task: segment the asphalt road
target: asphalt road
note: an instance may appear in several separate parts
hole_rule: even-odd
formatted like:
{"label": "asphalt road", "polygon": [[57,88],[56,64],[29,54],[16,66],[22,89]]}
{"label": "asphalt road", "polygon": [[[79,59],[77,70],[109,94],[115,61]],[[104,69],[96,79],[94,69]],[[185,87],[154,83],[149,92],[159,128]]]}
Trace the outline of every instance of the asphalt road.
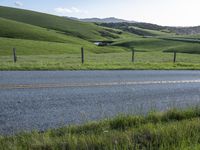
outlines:
{"label": "asphalt road", "polygon": [[103,118],[107,118],[126,113],[133,114],[144,114],[150,111],[155,110],[163,111],[175,107],[186,107],[199,105],[200,101],[200,71],[60,71],[44,72],[36,71],[26,72],[10,71],[6,72],[2,71],[0,73],[0,134],[14,134],[21,131],[42,130],[60,127],[66,125],[83,123],[92,120],[98,120]]}

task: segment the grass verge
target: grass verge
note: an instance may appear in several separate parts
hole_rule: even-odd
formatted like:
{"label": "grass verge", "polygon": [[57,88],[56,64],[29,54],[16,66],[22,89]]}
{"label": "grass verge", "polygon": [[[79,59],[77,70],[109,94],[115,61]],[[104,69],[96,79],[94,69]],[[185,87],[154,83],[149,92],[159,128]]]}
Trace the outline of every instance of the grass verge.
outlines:
{"label": "grass verge", "polygon": [[71,126],[58,129],[50,130],[42,133],[40,132],[25,133],[19,134],[14,136],[0,137],[0,149],[5,150],[14,149],[27,150],[25,149],[34,150],[52,150],[56,149],[89,150],[102,150],[115,149],[119,150],[124,149],[171,149],[200,149],[200,108],[193,108],[186,110],[171,110],[167,112],[161,113],[150,113],[146,116],[120,116],[114,119],[110,120],[106,120],[98,122],[92,122],[88,124],[84,125],[76,126]]}

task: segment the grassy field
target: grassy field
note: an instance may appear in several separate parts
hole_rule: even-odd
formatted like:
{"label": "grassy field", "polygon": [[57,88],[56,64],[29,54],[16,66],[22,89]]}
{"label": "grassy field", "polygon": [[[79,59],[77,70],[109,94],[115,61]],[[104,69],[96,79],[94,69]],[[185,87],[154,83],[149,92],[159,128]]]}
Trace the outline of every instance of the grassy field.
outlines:
{"label": "grassy field", "polygon": [[166,52],[174,52],[175,51],[181,53],[197,54],[200,54],[200,44],[195,44],[197,43],[194,44],[181,46],[177,46],[175,49],[171,48],[169,48],[163,51]]}
{"label": "grassy field", "polygon": [[92,122],[85,125],[64,127],[63,128],[50,130],[43,132],[22,133],[17,135],[11,136],[4,136],[0,137],[0,150],[11,150],[15,149],[26,150],[57,150],[61,149],[80,150],[105,150],[114,149],[118,150],[137,149],[146,149],[175,150],[179,149],[183,150],[198,150],[200,147],[200,109],[198,108],[194,108],[186,110],[171,110],[167,112],[163,113],[150,113],[145,116],[119,116],[114,119],[108,119],[103,121],[97,122]]}
{"label": "grassy field", "polygon": [[[0,6],[0,70],[76,70],[80,69],[84,70],[113,69],[175,69],[200,69],[200,47],[198,41],[195,41],[200,35],[186,36],[182,35],[178,36],[173,33],[167,33],[159,31],[137,28],[139,29],[157,35],[148,38],[119,30],[98,26],[92,23],[85,23],[61,17],[30,11]],[[108,46],[96,46],[93,41],[112,41],[113,43]],[[80,62],[80,48],[84,46],[85,52],[85,63],[83,66]],[[15,46],[17,53],[18,60],[16,64],[13,63],[12,58],[12,50]],[[134,46],[136,53],[135,64],[131,63],[131,51]],[[177,61],[177,64],[172,63],[174,50],[178,52]],[[188,42],[186,38],[192,38],[192,41]],[[190,53],[188,54],[180,54],[182,53]]]}
{"label": "grassy field", "polygon": [[0,27],[1,25],[0,32],[0,37],[4,37],[16,39],[23,39],[41,41],[55,42],[66,43],[79,44],[84,43],[82,44],[88,43],[86,44],[90,43],[82,39],[72,36],[68,35],[64,35],[64,33],[53,30],[48,29],[35,26],[28,24],[18,22],[6,19],[0,18]]}
{"label": "grassy field", "polygon": [[143,51],[147,52],[152,51],[158,51],[162,52],[164,50],[168,48],[171,48],[176,49],[176,47],[181,46],[188,45],[192,45],[191,43],[187,43],[175,41],[170,40],[170,41],[160,39],[156,38],[146,38],[138,37],[134,39],[132,38],[123,40],[119,40],[119,41],[113,43],[112,45],[117,46],[129,48],[133,47],[138,51]]}
{"label": "grassy field", "polygon": [[185,54],[177,53],[177,62],[173,64],[173,54],[169,53],[155,52],[135,52],[135,63],[131,62],[132,57],[131,52],[111,53],[95,54],[88,51],[85,52],[85,64],[81,65],[81,60],[80,51],[76,54],[72,54],[52,55],[22,55],[18,56],[18,62],[15,64],[13,61],[12,55],[0,57],[0,70],[106,70],[104,69],[113,70],[120,70],[118,69],[126,70],[130,69],[132,70],[141,69],[139,70],[149,69],[158,70],[163,69],[167,70],[174,69],[179,69],[186,70],[184,69],[193,70],[200,69],[200,55],[189,54]]}
{"label": "grassy field", "polygon": [[133,29],[138,30],[142,32],[146,32],[148,34],[149,32],[149,35],[160,36],[170,36],[175,35],[175,33],[165,32],[167,31],[164,32],[156,30],[142,29],[144,28],[134,27],[135,26],[131,27],[131,26],[128,28],[135,28]]}
{"label": "grassy field", "polygon": [[[115,33],[111,33],[107,31],[102,28],[97,26],[92,23],[86,23],[69,19],[64,17],[60,17],[52,15],[37,12],[19,9],[12,8],[6,7],[1,7],[0,5],[0,17],[3,18],[13,20],[24,23],[49,29],[57,30],[58,31],[63,32],[66,34],[84,39],[91,40],[105,40],[108,38],[112,38],[112,36],[116,36]],[[102,37],[102,33],[108,33],[103,36]]]}
{"label": "grassy field", "polygon": [[[127,69],[155,69],[153,70],[162,69],[188,69],[192,70],[196,69],[200,69],[200,55],[194,54],[189,54],[177,53],[177,62],[175,65],[173,62],[173,53],[162,53],[162,49],[175,46],[177,51],[180,46],[190,49],[194,46],[194,51],[198,49],[199,45],[197,44],[187,43],[174,41],[166,42],[165,40],[157,39],[142,38],[134,37],[131,41],[125,42],[122,38],[120,42],[116,42],[110,46],[99,47],[87,41],[80,42],[79,39],[72,42],[66,43],[54,42],[40,41],[20,39],[6,38],[0,38],[0,70],[76,70],[80,69],[81,70],[102,70],[107,69],[111,70],[122,69],[126,70]],[[83,66],[80,61],[80,48],[83,46],[85,49],[85,63]],[[17,55],[18,59],[17,63],[13,63],[12,49],[14,46],[17,50]],[[132,57],[131,50],[132,45],[134,45],[136,50],[135,57],[135,63],[130,62]],[[128,37],[130,34],[123,34],[124,38]],[[173,48],[166,50],[167,52],[171,50],[173,52]]]}

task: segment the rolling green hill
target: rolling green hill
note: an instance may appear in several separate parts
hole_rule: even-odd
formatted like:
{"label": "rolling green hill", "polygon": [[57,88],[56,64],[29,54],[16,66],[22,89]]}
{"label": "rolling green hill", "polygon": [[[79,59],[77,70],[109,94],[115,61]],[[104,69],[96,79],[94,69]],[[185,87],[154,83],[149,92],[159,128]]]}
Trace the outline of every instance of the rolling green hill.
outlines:
{"label": "rolling green hill", "polygon": [[113,37],[117,37],[116,35],[114,36],[114,33],[110,33],[102,28],[95,25],[96,24],[90,23],[86,23],[69,19],[64,17],[60,17],[52,15],[37,12],[26,10],[19,9],[7,7],[4,7],[0,6],[0,17],[7,19],[13,20],[41,27],[45,28],[59,31],[63,32],[68,35],[75,36],[84,39],[96,41],[94,40],[101,40],[112,39]]}
{"label": "rolling green hill", "polygon": [[137,30],[135,31],[141,32],[141,33],[144,37],[145,35],[148,36],[148,35],[151,36],[172,36],[176,34],[174,33],[168,32],[164,30],[155,30],[145,29],[133,26],[128,27],[131,29],[131,28]]}
{"label": "rolling green hill", "polygon": [[1,38],[0,36],[0,56],[12,56],[12,49],[13,47],[17,48],[17,54],[20,55],[26,55],[24,56],[33,55],[50,55],[69,54],[78,54],[80,53],[80,49],[83,45],[87,53],[93,53],[97,54],[104,53],[118,53],[127,51],[127,49],[122,47],[112,46],[103,47],[99,47],[93,44],[86,41],[83,42],[85,43],[78,43],[81,41],[77,41],[77,43],[67,43],[51,42],[44,41],[28,40],[23,39],[5,38]]}
{"label": "rolling green hill", "polygon": [[97,23],[97,25],[118,29],[135,34],[141,36],[171,36],[175,34],[175,32],[170,32],[172,31],[167,30],[167,28],[160,26],[152,24],[142,23],[134,23],[122,22],[120,23]]}
{"label": "rolling green hill", "polygon": [[[162,51],[167,50],[171,51],[170,49],[176,50],[176,47],[178,47],[177,51],[181,52],[180,47],[188,47],[192,44],[187,42],[189,41],[184,41],[184,36],[179,40],[171,38],[176,36],[173,33],[161,31],[165,29],[164,27],[148,24],[134,23],[130,24],[130,23],[107,24],[104,26],[118,28],[123,30],[118,30],[105,27],[102,27],[92,23],[87,23],[69,19],[64,17],[60,17],[52,15],[25,10],[0,6],[0,37],[13,38],[28,40],[44,41],[51,42],[66,43],[71,44],[75,47],[79,46],[79,47],[83,46],[94,50],[89,50],[92,52],[99,52],[97,53],[105,52],[105,48],[106,49],[116,48],[119,50],[111,50],[110,52],[118,51],[129,50],[133,47],[140,51]],[[88,41],[106,41],[108,40],[115,41],[112,45],[101,48]],[[145,38],[142,36],[153,36],[151,37]],[[127,26],[129,30],[125,30]],[[22,41],[21,43],[26,43]]]}
{"label": "rolling green hill", "polygon": [[175,48],[169,48],[163,51],[166,52],[174,52],[175,51],[179,53],[183,53],[196,54],[200,54],[200,44],[195,44],[197,43],[193,44],[189,44],[180,46],[178,46]]}
{"label": "rolling green hill", "polygon": [[167,49],[171,49],[176,50],[177,47],[182,46],[182,47],[187,46],[191,46],[192,44],[193,43],[188,43],[179,41],[171,40],[167,40],[156,38],[147,38],[137,37],[139,38],[131,39],[133,38],[123,40],[119,40],[119,41],[113,43],[112,45],[115,46],[130,48],[134,47],[136,51],[141,52],[159,51],[163,51]]}
{"label": "rolling green hill", "polygon": [[178,35],[189,35],[200,34],[200,26],[188,27],[174,27],[166,26],[162,26],[155,24],[150,23],[136,22],[132,23],[128,22],[120,22],[116,23],[96,23],[102,26],[110,27],[119,29],[126,30],[130,27],[136,27],[142,29],[149,30],[158,31],[170,34],[170,33],[174,33]]}
{"label": "rolling green hill", "polygon": [[[0,38],[0,55],[12,55],[10,50],[15,46],[18,50],[18,54],[23,55],[38,55],[61,54],[69,54],[73,53],[75,54],[80,51],[80,47],[84,46],[88,52],[96,53],[121,52],[127,49],[126,48],[113,46],[105,47],[99,47],[95,45],[92,41],[99,41],[116,40],[116,38],[122,39],[128,37],[132,37],[135,35],[120,32],[115,30],[96,26],[95,24],[89,23],[84,23],[77,21],[70,20],[63,17],[59,17],[51,15],[13,8],[3,7],[0,6]],[[49,21],[43,21],[47,19]]]}
{"label": "rolling green hill", "polygon": [[57,42],[66,43],[73,43],[77,44],[84,43],[88,42],[82,39],[67,35],[64,35],[64,34],[60,32],[60,33],[54,30],[47,29],[31,25],[10,20],[2,18],[0,18],[0,37],[13,38],[21,39],[25,39],[41,41]]}
{"label": "rolling green hill", "polygon": [[[109,69],[145,69],[149,68],[158,69],[167,69],[177,67],[172,64],[165,64],[171,62],[173,56],[172,52],[176,51],[182,53],[187,53],[200,54],[200,48],[198,39],[200,35],[177,35],[159,26],[148,24],[137,24],[134,26],[129,26],[128,30],[121,28],[109,26],[99,26],[98,24],[82,22],[52,15],[25,10],[0,6],[0,70],[15,70],[48,69],[56,70],[61,69]],[[199,66],[194,63],[200,62],[199,56],[183,54],[179,54],[179,63],[191,63],[178,65],[179,69],[190,69],[199,68]],[[80,48],[84,46],[85,52],[85,57],[88,64],[84,66],[80,64]],[[134,47],[136,51],[136,62],[140,64],[134,66],[131,62],[131,49]],[[17,64],[13,64],[12,55],[12,50],[14,46],[17,50],[18,61]],[[109,45],[99,46],[95,45],[95,41],[109,42]],[[155,63],[155,66],[147,64],[150,62]],[[127,24],[122,23],[117,25],[127,26]]]}

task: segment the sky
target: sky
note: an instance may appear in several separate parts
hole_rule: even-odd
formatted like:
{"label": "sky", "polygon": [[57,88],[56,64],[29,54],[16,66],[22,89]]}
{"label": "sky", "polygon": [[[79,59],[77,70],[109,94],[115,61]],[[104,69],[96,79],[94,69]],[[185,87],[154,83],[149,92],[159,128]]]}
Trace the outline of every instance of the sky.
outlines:
{"label": "sky", "polygon": [[59,1],[53,0],[0,0],[0,5],[3,6],[15,7],[17,8],[33,10],[41,12],[48,13],[61,16],[65,16],[81,18],[90,18],[94,17],[101,18],[114,17],[122,19],[131,20],[142,22],[154,23],[156,24],[168,26],[195,26],[200,25],[200,0],[57,0]]}

